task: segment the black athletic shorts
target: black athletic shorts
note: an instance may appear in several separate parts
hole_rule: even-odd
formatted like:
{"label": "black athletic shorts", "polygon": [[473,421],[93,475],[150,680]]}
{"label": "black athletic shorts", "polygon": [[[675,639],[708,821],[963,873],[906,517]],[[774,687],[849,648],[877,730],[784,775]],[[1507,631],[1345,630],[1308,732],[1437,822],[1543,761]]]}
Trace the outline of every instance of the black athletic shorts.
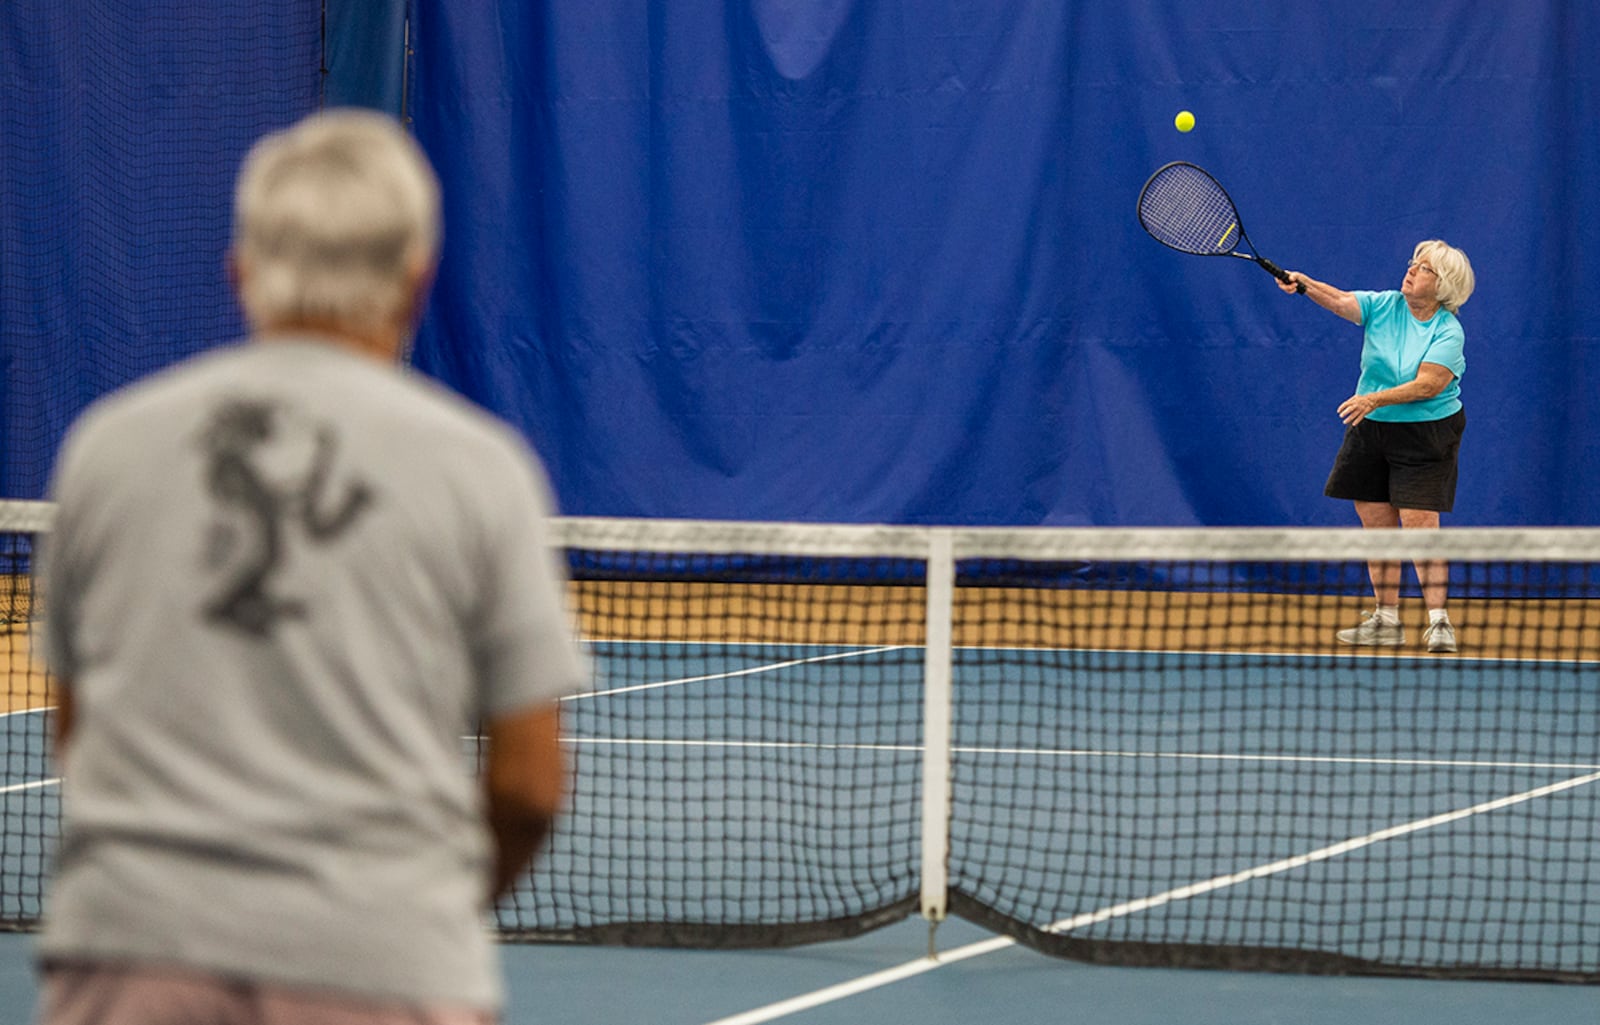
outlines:
{"label": "black athletic shorts", "polygon": [[1347,429],[1324,490],[1325,496],[1355,501],[1386,502],[1397,508],[1443,512],[1451,512],[1456,491],[1459,447],[1466,421],[1463,409],[1441,420],[1418,422],[1385,422],[1366,419]]}

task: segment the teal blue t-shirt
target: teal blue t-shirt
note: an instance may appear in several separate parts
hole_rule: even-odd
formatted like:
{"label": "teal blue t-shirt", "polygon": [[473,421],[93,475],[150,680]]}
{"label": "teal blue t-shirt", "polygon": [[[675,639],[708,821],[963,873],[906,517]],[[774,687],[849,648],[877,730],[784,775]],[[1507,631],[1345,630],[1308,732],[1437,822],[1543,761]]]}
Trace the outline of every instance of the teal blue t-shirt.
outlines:
{"label": "teal blue t-shirt", "polygon": [[1363,395],[1414,381],[1423,362],[1445,366],[1454,376],[1448,386],[1435,397],[1421,401],[1377,408],[1367,418],[1389,422],[1416,422],[1438,420],[1452,415],[1461,409],[1459,382],[1465,370],[1464,333],[1456,316],[1442,307],[1427,321],[1418,321],[1411,313],[1402,293],[1391,291],[1356,291],[1364,333],[1360,376],[1356,393]]}

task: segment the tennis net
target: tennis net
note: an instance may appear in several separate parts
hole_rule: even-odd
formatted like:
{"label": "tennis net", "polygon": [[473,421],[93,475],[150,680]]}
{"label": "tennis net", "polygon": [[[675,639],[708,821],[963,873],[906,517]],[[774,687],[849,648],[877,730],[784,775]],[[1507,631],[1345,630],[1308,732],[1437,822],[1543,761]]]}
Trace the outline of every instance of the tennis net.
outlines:
{"label": "tennis net", "polygon": [[[1600,530],[948,529],[569,519],[556,524],[573,573],[572,598],[598,673],[592,690],[567,701],[563,722],[576,767],[572,808],[539,866],[499,909],[501,932],[510,939],[717,946],[780,945],[849,935],[912,915],[965,917],[1041,950],[1094,962],[1600,982]],[[19,928],[39,916],[38,875],[58,824],[37,703],[45,700],[42,680],[16,657],[27,631],[9,631],[8,783],[0,864],[0,917]],[[1371,603],[1367,559],[1447,561],[1457,652],[1428,652],[1422,600],[1407,566],[1402,646],[1350,647],[1335,640]],[[10,560],[8,620],[27,620],[26,554],[36,533],[14,528],[0,545]]]}

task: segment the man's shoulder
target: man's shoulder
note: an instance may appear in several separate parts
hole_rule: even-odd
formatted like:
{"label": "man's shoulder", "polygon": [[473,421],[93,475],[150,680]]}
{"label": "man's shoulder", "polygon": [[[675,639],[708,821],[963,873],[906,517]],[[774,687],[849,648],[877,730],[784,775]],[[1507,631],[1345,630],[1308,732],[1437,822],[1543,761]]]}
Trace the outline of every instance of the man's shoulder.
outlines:
{"label": "man's shoulder", "polygon": [[87,437],[126,438],[130,431],[137,431],[142,421],[161,419],[183,392],[193,387],[197,381],[215,373],[217,368],[238,357],[242,347],[235,343],[215,348],[175,363],[109,391],[89,403],[76,418],[71,428],[70,436],[80,440]]}
{"label": "man's shoulder", "polygon": [[148,443],[165,448],[174,437],[194,430],[218,402],[254,398],[308,408],[320,420],[356,428],[408,452],[408,459],[422,469],[453,465],[468,473],[497,470],[509,463],[527,461],[532,454],[523,437],[504,421],[421,373],[373,362],[362,356],[327,349],[318,344],[244,343],[220,346],[167,367],[100,397],[83,410],[68,433],[69,448],[98,454],[93,463],[115,465]]}
{"label": "man's shoulder", "polygon": [[430,429],[505,442],[509,427],[480,407],[418,371],[386,365],[318,342],[234,342],[200,353],[104,395],[86,408],[80,419],[88,422],[115,421],[179,410],[191,399],[202,403],[222,393],[276,392],[307,395],[306,378],[317,375],[326,379],[340,409],[359,416],[388,415],[397,420],[413,420]]}
{"label": "man's shoulder", "polygon": [[455,452],[470,451],[488,459],[527,459],[531,454],[525,440],[510,424],[437,381],[417,371],[405,370],[390,376],[390,385],[409,399],[406,416],[417,418],[420,431]]}

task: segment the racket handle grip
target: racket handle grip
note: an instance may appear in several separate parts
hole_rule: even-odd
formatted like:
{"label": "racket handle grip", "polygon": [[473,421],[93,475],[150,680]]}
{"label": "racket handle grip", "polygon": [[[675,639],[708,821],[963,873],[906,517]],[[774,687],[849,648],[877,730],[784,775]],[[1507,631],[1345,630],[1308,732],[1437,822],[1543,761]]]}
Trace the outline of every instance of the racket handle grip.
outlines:
{"label": "racket handle grip", "polygon": [[1302,294],[1306,291],[1305,283],[1301,282],[1293,282],[1289,274],[1276,264],[1264,257],[1257,257],[1258,261],[1262,267],[1281,281],[1285,283],[1295,283],[1297,293]]}

